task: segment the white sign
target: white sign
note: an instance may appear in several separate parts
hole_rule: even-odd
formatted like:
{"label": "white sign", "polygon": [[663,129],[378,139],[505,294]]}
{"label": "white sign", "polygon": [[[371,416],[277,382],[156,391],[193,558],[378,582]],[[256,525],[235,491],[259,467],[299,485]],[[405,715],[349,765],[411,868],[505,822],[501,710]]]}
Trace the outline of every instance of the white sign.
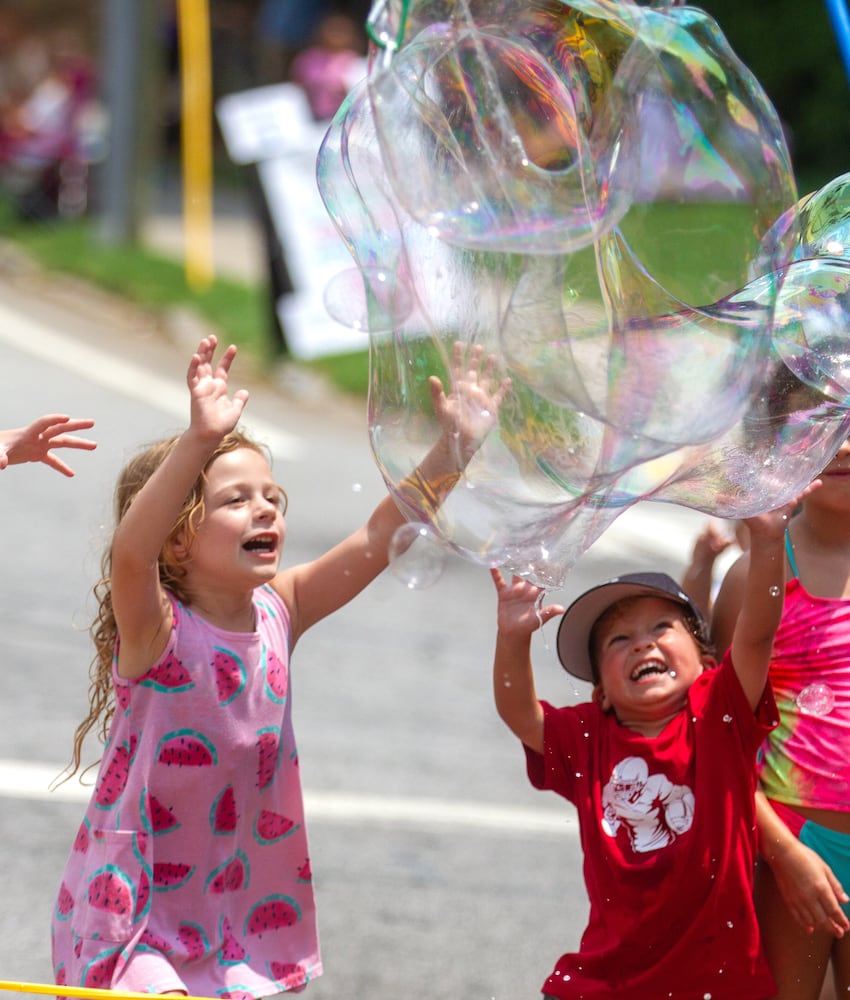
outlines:
{"label": "white sign", "polygon": [[345,327],[329,318],[323,300],[325,287],[338,273],[356,266],[324,207],[316,182],[316,158],[328,124],[314,122],[305,95],[299,86],[284,83],[229,95],[218,101],[217,114],[230,157],[240,164],[256,163],[263,190],[294,287],[293,293],[282,296],[276,305],[292,356],[303,359],[362,350],[368,347],[368,334]]}

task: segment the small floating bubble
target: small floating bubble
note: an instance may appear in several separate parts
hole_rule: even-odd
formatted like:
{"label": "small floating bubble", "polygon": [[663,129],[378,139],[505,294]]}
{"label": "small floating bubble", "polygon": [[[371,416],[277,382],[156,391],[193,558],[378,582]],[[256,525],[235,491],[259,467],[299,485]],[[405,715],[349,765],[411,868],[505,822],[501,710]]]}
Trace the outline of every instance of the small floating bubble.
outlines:
{"label": "small floating bubble", "polygon": [[424,589],[434,584],[441,576],[445,566],[446,550],[430,527],[424,523],[408,522],[398,527],[391,540],[388,551],[389,565],[392,573],[410,589]]}
{"label": "small floating bubble", "polygon": [[333,276],[324,288],[323,299],[325,308],[330,317],[342,325],[354,330],[376,333],[387,332],[402,324],[412,311],[413,299],[410,287],[390,271],[379,268],[349,268]]}
{"label": "small floating bubble", "polygon": [[802,689],[796,699],[797,707],[805,714],[819,716],[830,714],[835,705],[835,694],[828,685],[820,682],[815,682]]}

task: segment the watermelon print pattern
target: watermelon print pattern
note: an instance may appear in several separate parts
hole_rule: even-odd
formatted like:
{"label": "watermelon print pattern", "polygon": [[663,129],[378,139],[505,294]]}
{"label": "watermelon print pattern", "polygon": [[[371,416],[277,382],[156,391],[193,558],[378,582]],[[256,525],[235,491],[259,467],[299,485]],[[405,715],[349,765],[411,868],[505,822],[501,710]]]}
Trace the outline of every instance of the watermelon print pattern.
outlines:
{"label": "watermelon print pattern", "polygon": [[248,957],[248,953],[243,945],[234,934],[229,919],[225,916],[221,916],[220,929],[221,945],[219,951],[219,962],[225,965],[235,965],[245,961]]}
{"label": "watermelon print pattern", "polygon": [[189,729],[184,729],[168,733],[161,740],[157,750],[157,759],[159,763],[179,767],[208,767],[217,764],[217,754],[214,744],[203,734],[197,731]]}
{"label": "watermelon print pattern", "polygon": [[232,785],[227,785],[215,800],[210,812],[210,825],[214,834],[220,834],[229,835],[235,833],[237,828],[238,816],[236,806],[234,789]]}
{"label": "watermelon print pattern", "polygon": [[312,879],[312,873],[310,860],[306,859],[303,864],[299,868],[297,874],[297,881],[302,882],[310,882]]}
{"label": "watermelon print pattern", "polygon": [[155,835],[160,835],[179,828],[180,824],[172,810],[168,807],[162,804],[156,796],[148,794],[145,790],[147,797],[147,810],[143,810],[142,815],[149,815],[151,832]]}
{"label": "watermelon print pattern", "polygon": [[297,903],[290,897],[280,894],[273,894],[265,898],[253,907],[245,923],[245,935],[260,935],[290,927],[297,923],[301,917]]}
{"label": "watermelon print pattern", "polygon": [[281,756],[280,732],[273,728],[269,728],[259,731],[257,739],[257,785],[261,790],[267,788],[273,781]]}
{"label": "watermelon print pattern", "polygon": [[178,927],[178,938],[183,946],[190,961],[203,958],[209,949],[209,944],[202,926],[194,922],[183,922]]}
{"label": "watermelon print pattern", "polygon": [[272,700],[280,704],[285,702],[288,690],[288,673],[286,667],[278,658],[272,649],[263,648],[263,667],[267,694]]}
{"label": "watermelon print pattern", "polygon": [[102,809],[110,809],[114,807],[121,797],[127,782],[130,765],[134,756],[138,742],[138,734],[134,734],[126,741],[122,742],[115,748],[108,761],[105,769],[101,771],[95,791],[95,804]]}
{"label": "watermelon print pattern", "polygon": [[155,891],[171,891],[185,885],[195,872],[195,866],[187,863],[179,862],[155,862],[153,866],[153,882]]}
{"label": "watermelon print pattern", "polygon": [[166,939],[147,930],[141,934],[140,942],[155,951],[159,951],[166,955],[171,953],[172,949],[170,942]]}
{"label": "watermelon print pattern", "polygon": [[289,835],[298,827],[295,821],[285,816],[263,809],[257,814],[254,830],[254,835],[257,841],[262,844],[270,844],[280,840]]}
{"label": "watermelon print pattern", "polygon": [[310,968],[301,963],[281,962],[275,961],[270,964],[270,973],[272,977],[279,985],[282,990],[296,989],[305,986],[310,980]]}
{"label": "watermelon print pattern", "polygon": [[139,877],[136,894],[136,907],[133,920],[138,921],[147,915],[151,904],[151,889],[152,873],[150,869],[145,866],[140,869]]}
{"label": "watermelon print pattern", "polygon": [[121,709],[122,712],[126,712],[129,708],[130,702],[130,689],[128,685],[122,684],[117,686],[116,687],[116,699],[117,707]]}
{"label": "watermelon print pattern", "polygon": [[195,685],[189,673],[173,654],[169,654],[164,660],[150,671],[138,682],[142,685],[154,687],[157,691],[175,693],[187,690]]}
{"label": "watermelon print pattern", "polygon": [[90,822],[86,816],[80,826],[72,846],[72,850],[85,854],[88,850],[90,839]]}
{"label": "watermelon print pattern", "polygon": [[240,850],[232,857],[227,860],[211,872],[207,880],[205,891],[217,894],[240,891],[248,888],[250,877],[250,865],[244,852]]}
{"label": "watermelon print pattern", "polygon": [[88,905],[106,912],[119,915],[129,914],[135,910],[135,892],[133,883],[127,874],[115,865],[107,865],[94,873],[89,882],[86,897]]}
{"label": "watermelon print pattern", "polygon": [[120,948],[113,947],[100,952],[97,956],[87,963],[83,970],[81,985],[86,988],[95,989],[109,989],[114,971],[120,956]]}
{"label": "watermelon print pattern", "polygon": [[219,702],[222,706],[228,705],[243,692],[246,682],[246,669],[241,659],[231,651],[216,646],[213,662],[217,694]]}
{"label": "watermelon print pattern", "polygon": [[322,974],[312,881],[291,713],[288,610],[271,588],[258,590],[255,633],[222,632],[174,602],[175,623],[161,660],[137,681],[115,683],[119,702],[90,803],[73,839],[53,909],[54,972],[58,984],[148,993],[151,983],[183,983],[194,996],[251,998],[296,988]]}
{"label": "watermelon print pattern", "polygon": [[59,894],[56,905],[56,915],[59,920],[67,920],[70,916],[74,908],[74,899],[64,882],[60,886]]}

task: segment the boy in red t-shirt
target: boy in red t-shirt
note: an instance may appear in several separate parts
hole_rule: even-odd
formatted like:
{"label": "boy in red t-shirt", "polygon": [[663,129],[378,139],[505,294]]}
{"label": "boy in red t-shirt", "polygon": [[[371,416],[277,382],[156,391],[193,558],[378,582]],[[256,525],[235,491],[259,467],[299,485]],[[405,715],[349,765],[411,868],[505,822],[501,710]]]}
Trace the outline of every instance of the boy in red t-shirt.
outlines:
{"label": "boy in red t-shirt", "polygon": [[[535,787],[555,791],[573,803],[578,811],[590,913],[578,952],[562,955],[543,987],[544,997],[593,999],[615,995],[624,1000],[742,1000],[765,1000],[775,994],[775,984],[762,952],[752,898],[757,750],[778,717],[767,677],[773,637],[781,615],[784,584],[783,533],[794,502],[776,511],[747,519],[752,544],[747,586],[732,645],[718,668],[709,650],[706,625],[698,608],[670,577],[659,573],[629,574],[589,590],[566,610],[554,604],[538,609],[539,588],[517,577],[507,583],[497,569],[492,572],[498,595],[498,630],[494,666],[494,691],[499,715],[524,744],[529,778]],[[560,661],[571,674],[594,683],[593,701],[558,709],[536,698],[530,654],[530,637],[545,621],[564,612],[557,643]]]}

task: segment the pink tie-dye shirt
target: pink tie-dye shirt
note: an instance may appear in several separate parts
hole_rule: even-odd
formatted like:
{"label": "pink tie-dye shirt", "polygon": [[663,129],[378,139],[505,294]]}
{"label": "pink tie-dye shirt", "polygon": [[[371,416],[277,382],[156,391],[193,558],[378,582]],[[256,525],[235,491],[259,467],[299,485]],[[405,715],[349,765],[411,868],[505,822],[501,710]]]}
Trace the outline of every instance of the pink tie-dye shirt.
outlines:
{"label": "pink tie-dye shirt", "polygon": [[793,806],[804,806],[850,812],[850,600],[818,598],[809,594],[796,577],[787,584],[783,615],[774,643],[770,674],[781,722],[768,736],[761,774],[762,787],[769,798]]}

